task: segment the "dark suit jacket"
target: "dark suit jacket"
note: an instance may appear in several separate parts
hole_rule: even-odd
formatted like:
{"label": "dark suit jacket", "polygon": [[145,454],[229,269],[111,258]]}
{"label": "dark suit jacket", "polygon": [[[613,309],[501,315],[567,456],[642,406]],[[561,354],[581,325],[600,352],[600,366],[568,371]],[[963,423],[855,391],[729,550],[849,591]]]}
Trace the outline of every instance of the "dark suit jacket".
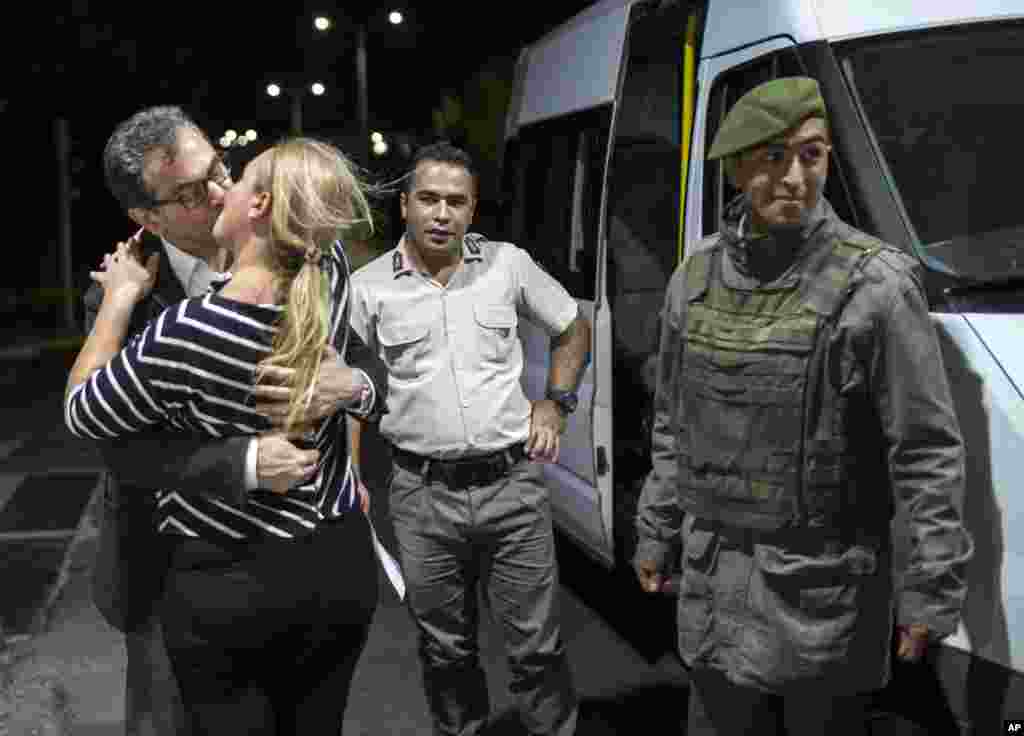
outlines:
{"label": "dark suit jacket", "polygon": [[[215,438],[156,430],[150,432],[98,443],[107,468],[104,517],[93,577],[94,602],[110,624],[123,631],[141,630],[147,623],[161,594],[169,560],[170,545],[168,537],[157,533],[154,526],[155,490],[166,487],[215,493],[236,503],[245,496],[245,459],[251,437]],[[134,310],[126,339],[139,333],[166,308],[186,298],[184,288],[173,271],[159,239],[146,232],[142,244],[145,256],[157,249],[163,252],[154,289]],[[350,328],[343,360],[349,365],[363,371],[375,387],[377,397],[371,421],[384,412],[388,380],[386,365]],[[92,329],[102,301],[102,288],[94,284],[85,295],[86,331]]]}
{"label": "dark suit jacket", "polygon": [[[156,532],[154,525],[155,491],[162,487],[195,488],[221,493],[225,498],[237,498],[245,489],[245,459],[250,437],[215,439],[157,430],[153,432],[98,443],[109,471],[105,477],[104,514],[93,575],[93,600],[108,623],[122,631],[141,630],[154,611],[154,605],[160,596],[169,561],[169,540]],[[137,334],[166,308],[186,298],[184,289],[171,268],[167,254],[163,253],[154,290],[134,310],[127,339]],[[85,295],[85,326],[91,332],[102,301],[102,288],[94,283]],[[163,250],[160,240],[148,233],[143,238],[143,250],[147,255],[155,249]]]}

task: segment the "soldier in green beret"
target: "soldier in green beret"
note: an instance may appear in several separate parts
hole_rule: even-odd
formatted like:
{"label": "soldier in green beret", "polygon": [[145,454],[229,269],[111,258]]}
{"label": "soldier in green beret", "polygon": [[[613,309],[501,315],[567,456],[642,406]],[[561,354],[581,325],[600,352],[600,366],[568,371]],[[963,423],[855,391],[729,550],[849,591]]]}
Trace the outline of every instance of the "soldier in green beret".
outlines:
{"label": "soldier in green beret", "polygon": [[[771,80],[741,97],[725,118],[708,155],[725,161],[727,173],[741,193],[726,209],[719,232],[697,244],[670,280],[663,311],[651,472],[644,486],[637,516],[639,539],[634,565],[644,590],[657,592],[669,578],[678,540],[682,540],[678,619],[680,652],[691,673],[688,736],[867,734],[864,694],[884,686],[890,675],[890,646],[896,621],[899,658],[914,662],[930,642],[956,631],[965,594],[964,567],[973,547],[960,518],[965,466],[963,444],[916,260],[840,221],[823,196],[831,144],[825,104],[815,80],[801,77]],[[893,575],[891,520],[897,506],[909,517],[911,548],[903,575]]]}

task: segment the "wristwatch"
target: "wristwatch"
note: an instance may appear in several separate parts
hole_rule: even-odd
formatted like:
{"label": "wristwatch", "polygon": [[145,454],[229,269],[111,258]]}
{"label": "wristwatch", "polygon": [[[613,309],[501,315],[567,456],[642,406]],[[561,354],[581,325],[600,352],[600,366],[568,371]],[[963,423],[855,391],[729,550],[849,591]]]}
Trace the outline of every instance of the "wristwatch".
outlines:
{"label": "wristwatch", "polygon": [[563,415],[566,416],[572,413],[576,410],[578,403],[578,396],[576,392],[572,390],[562,390],[549,388],[546,393],[546,399],[554,401]]}

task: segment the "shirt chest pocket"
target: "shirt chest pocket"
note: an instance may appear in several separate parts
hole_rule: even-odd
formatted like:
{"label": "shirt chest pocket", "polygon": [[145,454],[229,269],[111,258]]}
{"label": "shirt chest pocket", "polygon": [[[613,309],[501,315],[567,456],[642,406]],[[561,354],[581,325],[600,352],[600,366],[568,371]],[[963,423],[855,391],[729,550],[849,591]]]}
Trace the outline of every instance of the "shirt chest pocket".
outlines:
{"label": "shirt chest pocket", "polygon": [[377,330],[377,336],[390,376],[395,379],[408,381],[416,379],[427,371],[430,351],[431,326],[427,324],[379,324]]}
{"label": "shirt chest pocket", "polygon": [[479,341],[479,351],[483,360],[492,361],[504,361],[508,356],[516,339],[517,314],[513,307],[502,305],[474,305],[474,315]]}

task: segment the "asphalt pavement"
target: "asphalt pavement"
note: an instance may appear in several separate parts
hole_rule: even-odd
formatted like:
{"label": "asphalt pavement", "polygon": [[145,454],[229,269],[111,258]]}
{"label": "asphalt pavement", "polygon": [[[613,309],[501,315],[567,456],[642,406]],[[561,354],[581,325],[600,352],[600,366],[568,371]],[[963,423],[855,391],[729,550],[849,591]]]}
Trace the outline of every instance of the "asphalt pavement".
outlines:
{"label": "asphalt pavement", "polygon": [[[89,581],[99,530],[101,460],[92,443],[73,438],[63,426],[61,407],[63,384],[79,343],[71,335],[56,335],[38,343],[24,342],[0,347],[0,392],[5,420],[0,426],[0,588],[0,736],[42,735],[119,736],[130,732],[125,723],[125,653],[122,635],[105,623],[91,601]],[[609,592],[604,572],[567,550],[561,595],[563,629],[576,685],[581,698],[580,736],[634,732],[643,724],[644,733],[681,733],[686,701],[686,675],[670,655],[657,662],[641,655],[629,640],[628,630],[649,625],[642,618],[611,621],[594,609]],[[416,631],[405,608],[381,576],[381,598],[367,647],[355,674],[343,735],[422,736],[431,732],[417,656]],[[523,734],[508,688],[508,677],[498,629],[489,622],[481,631],[481,644],[492,700],[492,736]],[[389,460],[382,442],[371,433],[366,442],[367,481],[375,498],[372,513],[384,544],[394,549],[384,488]]]}
{"label": "asphalt pavement", "polygon": [[[74,438],[64,427],[61,408],[64,381],[81,341],[68,333],[2,335],[0,330],[0,400],[4,421],[0,423],[0,736],[148,736],[146,729],[128,728],[125,722],[125,649],[122,635],[104,622],[92,602],[89,583],[99,530],[101,460],[93,443]],[[613,734],[683,734],[688,690],[686,674],[671,651],[671,600],[643,597],[629,578],[612,576],[559,537],[561,622],[577,691],[581,698],[579,736],[609,736]],[[404,606],[388,586],[381,571],[381,598],[366,649],[356,671],[342,736],[427,736],[431,728],[420,679],[416,631]],[[871,736],[915,736],[958,733],[943,712],[945,700],[926,667],[907,665],[898,668],[892,685],[878,695]],[[507,689],[508,678],[498,629],[488,621],[481,630],[481,647],[492,700],[493,723],[487,736],[519,736],[523,732]],[[383,543],[394,551],[395,546],[387,515],[388,452],[373,431],[364,434],[364,474],[373,495],[372,516]]]}

